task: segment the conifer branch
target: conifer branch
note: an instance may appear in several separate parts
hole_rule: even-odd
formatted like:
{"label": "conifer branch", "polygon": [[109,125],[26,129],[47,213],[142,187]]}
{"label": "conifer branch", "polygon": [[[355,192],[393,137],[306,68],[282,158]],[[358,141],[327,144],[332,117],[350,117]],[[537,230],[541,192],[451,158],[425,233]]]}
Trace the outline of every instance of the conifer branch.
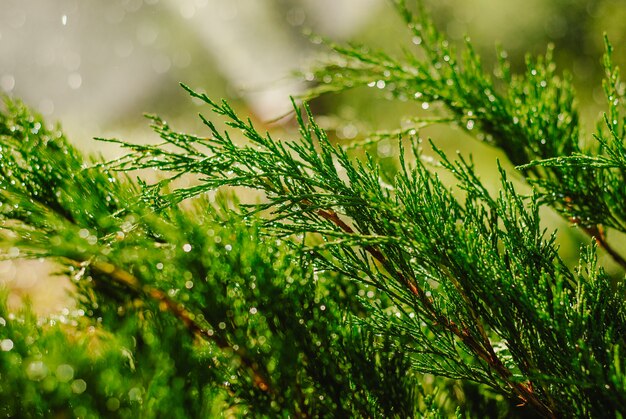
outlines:
{"label": "conifer branch", "polygon": [[[468,40],[460,53],[434,25],[422,1],[416,1],[417,13],[413,12],[404,0],[395,0],[395,5],[425,58],[408,51],[402,60],[378,51],[327,42],[330,49],[338,55],[340,64],[331,61],[311,70],[317,85],[303,96],[309,99],[328,92],[335,92],[378,83],[393,96],[427,104],[441,103],[454,122],[475,138],[501,149],[531,184],[541,191],[541,203],[554,207],[564,218],[583,220],[583,228],[613,228],[626,233],[626,212],[623,205],[626,195],[622,186],[626,181],[625,122],[622,110],[625,101],[619,71],[612,61],[613,49],[605,35],[606,52],[604,62],[606,77],[603,83],[609,109],[600,124],[604,126],[594,138],[597,144],[583,147],[580,137],[579,117],[570,74],[558,75],[552,59],[554,46],[549,46],[545,55],[536,59],[527,58],[525,75],[511,75],[510,65],[504,53],[498,54],[499,63],[493,72],[484,69],[480,59]],[[600,238],[599,242],[616,263],[626,270],[626,259]]]}
{"label": "conifer branch", "polygon": [[220,334],[215,332],[211,333],[207,328],[201,325],[195,320],[196,316],[187,310],[180,304],[176,302],[160,289],[141,283],[138,278],[108,262],[93,260],[66,260],[67,263],[81,269],[88,268],[105,276],[135,294],[136,297],[149,296],[158,306],[161,311],[167,311],[180,321],[190,333],[206,341],[213,342],[221,349],[227,349],[236,353],[242,363],[250,372],[257,387],[264,392],[273,393],[267,378],[267,373],[262,371],[256,363],[249,359],[246,353],[240,348],[236,349],[225,340]]}
{"label": "conifer branch", "polygon": [[[383,186],[377,166],[369,156],[364,163],[353,160],[341,148],[331,145],[325,133],[316,125],[306,105],[304,114],[296,112],[302,138],[294,142],[277,142],[268,135],[261,136],[250,122],[240,119],[225,102],[217,104],[204,95],[191,93],[206,102],[253,143],[254,147],[234,145],[227,133],[219,133],[208,119],[203,119],[212,132],[212,138],[202,139],[172,132],[168,126],[159,123],[154,127],[168,144],[174,138],[206,147],[199,157],[156,146],[140,149],[115,163],[118,170],[165,167],[172,173],[190,172],[200,174],[203,181],[190,190],[173,190],[167,201],[175,202],[221,186],[245,186],[266,192],[269,202],[247,207],[248,215],[271,209],[272,215],[265,224],[269,234],[283,237],[310,231],[331,239],[317,249],[320,269],[330,269],[375,286],[387,295],[400,310],[412,309],[426,322],[429,331],[442,339],[438,344],[407,325],[396,326],[415,339],[415,353],[430,361],[422,371],[432,371],[435,365],[458,365],[454,377],[478,380],[518,399],[547,417],[557,416],[564,405],[553,394],[565,395],[565,389],[555,383],[565,379],[552,360],[571,350],[560,333],[567,333],[560,316],[586,324],[586,315],[576,311],[570,300],[575,289],[608,286],[589,258],[589,280],[570,272],[558,257],[553,236],[546,239],[540,225],[536,197],[525,203],[501,171],[503,189],[497,199],[491,197],[474,172],[473,164],[462,157],[453,162],[438,150],[443,168],[452,172],[469,197],[462,205],[420,161],[418,148],[413,147],[417,165],[409,168],[405,160],[404,147],[399,148],[400,170],[390,186]],[[459,362],[455,341],[473,357],[472,363]],[[503,358],[495,344],[509,348],[512,358]],[[368,263],[370,257],[387,272],[382,273]],[[154,195],[162,186],[161,182],[147,189]],[[514,291],[496,292],[503,287],[521,287]],[[577,298],[586,299],[588,294],[576,292]],[[345,178],[338,176],[338,166],[345,174]],[[541,311],[542,320],[536,319],[538,307]],[[443,367],[438,373],[451,374]],[[122,143],[125,147],[134,148],[132,144]]]}
{"label": "conifer branch", "polygon": [[[49,398],[74,407],[95,400],[93,409],[70,413],[100,412],[103,405],[126,403],[122,416],[144,416],[178,407],[173,416],[212,416],[205,406],[234,407],[242,415],[314,417],[413,417],[449,403],[434,399],[419,383],[419,372],[436,376],[435,387],[445,389],[449,379],[460,380],[481,404],[487,400],[485,387],[547,418],[619,415],[626,411],[626,375],[621,354],[626,346],[626,281],[611,281],[598,263],[596,251],[600,246],[626,271],[626,260],[608,243],[605,231],[626,231],[626,118],[623,111],[624,91],[607,42],[605,90],[609,107],[590,148],[580,142],[578,118],[570,76],[557,74],[550,47],[544,57],[527,60],[525,75],[513,76],[503,56],[493,75],[484,69],[469,41],[459,53],[435,27],[419,1],[414,15],[404,0],[395,0],[396,7],[424,55],[408,53],[401,59],[363,48],[329,44],[339,58],[312,71],[318,83],[309,96],[375,83],[397,97],[425,104],[439,102],[448,113],[438,121],[458,124],[482,141],[500,148],[533,186],[531,196],[520,195],[499,163],[500,191],[493,195],[476,173],[472,159],[459,154],[452,159],[430,142],[439,159],[436,169],[425,163],[415,131],[428,123],[418,118],[414,127],[372,135],[363,145],[398,134],[396,166],[390,171],[372,155],[337,145],[316,122],[308,105],[293,108],[299,130],[294,139],[278,141],[238,115],[226,101],[217,102],[183,85],[192,97],[204,102],[247,142],[233,141],[229,130],[221,132],[210,119],[200,116],[210,132],[206,137],[178,133],[158,117],[150,117],[162,144],[140,145],[113,139],[130,153],[93,171],[59,132],[50,133],[41,119],[10,99],[0,117],[0,246],[9,248],[5,257],[46,257],[80,270],[74,277],[86,320],[116,333],[130,361],[94,369],[106,377],[140,368],[131,385],[104,377],[105,395],[89,382],[89,396],[77,404],[76,391],[85,391],[86,375],[74,375],[73,367],[21,363],[33,359],[55,362],[41,339],[48,331],[33,322],[12,322],[0,294],[0,366],[9,365],[0,386],[0,414],[14,415],[34,411],[68,415],[43,399],[24,400],[25,409],[3,394],[5,381],[25,394],[54,393],[41,371],[54,371],[59,392]],[[545,230],[538,208],[549,204],[595,239],[581,250],[577,268],[560,258],[555,232]],[[230,202],[211,203],[198,195],[233,186],[262,191],[265,201],[226,209]],[[160,170],[164,178],[155,184],[129,181],[128,171],[148,168]],[[147,302],[145,310],[120,313],[120,303],[128,298]],[[193,175],[193,186],[178,189],[171,180]],[[466,405],[466,416],[484,417],[487,408]],[[440,180],[439,170],[450,174],[461,194]],[[512,413],[513,406],[494,401],[503,412]],[[51,348],[68,342],[55,335]]]}
{"label": "conifer branch", "polygon": [[[532,382],[522,383],[512,380],[513,374],[509,369],[504,366],[496,354],[481,321],[473,310],[472,305],[459,284],[444,266],[444,270],[448,273],[448,278],[453,282],[459,293],[465,300],[474,321],[474,325],[480,332],[480,341],[476,340],[469,332],[466,326],[461,328],[441,314],[433,307],[431,299],[427,298],[424,292],[416,285],[414,280],[407,279],[400,271],[393,269],[384,254],[377,248],[371,245],[365,245],[364,249],[401,282],[407,286],[410,291],[420,302],[435,321],[456,336],[481,359],[487,363],[513,390],[524,404],[528,403],[546,417],[552,418],[556,417],[550,407],[540,401],[534,393]],[[341,228],[345,233],[354,234],[354,230],[347,224],[332,210],[317,209],[317,214]],[[310,205],[305,199],[301,204]]]}

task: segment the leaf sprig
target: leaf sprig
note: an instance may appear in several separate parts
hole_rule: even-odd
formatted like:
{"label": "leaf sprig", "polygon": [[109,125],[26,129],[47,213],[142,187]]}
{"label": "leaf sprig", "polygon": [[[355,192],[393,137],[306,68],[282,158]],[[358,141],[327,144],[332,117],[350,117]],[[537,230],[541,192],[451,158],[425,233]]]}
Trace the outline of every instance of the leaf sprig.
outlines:
{"label": "leaf sprig", "polygon": [[[316,234],[324,243],[310,248],[318,256],[318,269],[333,270],[362,283],[373,285],[391,300],[392,306],[378,305],[372,326],[390,325],[398,349],[410,353],[417,371],[477,381],[530,405],[547,417],[562,411],[582,413],[578,409],[600,409],[601,403],[623,403],[605,380],[605,366],[611,364],[604,350],[583,353],[579,348],[605,347],[616,349],[624,343],[617,331],[625,328],[620,299],[603,272],[596,268],[593,251],[581,262],[587,271],[571,272],[559,257],[553,237],[540,226],[538,197],[521,198],[501,169],[502,190],[496,198],[492,198],[474,171],[473,163],[460,156],[454,161],[437,149],[443,168],[452,173],[466,194],[461,200],[420,161],[420,145],[413,137],[409,155],[399,140],[399,171],[394,179],[383,181],[378,163],[368,154],[363,160],[355,159],[340,147],[332,144],[305,104],[304,113],[295,108],[300,137],[294,141],[279,141],[258,132],[250,121],[241,119],[226,102],[218,103],[185,87],[193,96],[206,102],[230,127],[242,133],[250,143],[238,146],[228,133],[221,133],[209,119],[203,118],[212,135],[206,139],[173,132],[168,125],[157,123],[156,130],[168,146],[136,146],[117,141],[134,151],[114,164],[117,171],[162,167],[174,177],[192,173],[201,179],[197,185],[165,194],[165,202],[174,202],[225,186],[242,186],[266,192],[267,202],[248,206],[244,216],[270,212],[263,224],[269,235],[290,238]],[[606,321],[599,330],[595,320],[599,315]],[[159,191],[169,179],[151,186]],[[172,149],[183,137],[186,146]],[[192,147],[198,154],[188,155],[187,148]],[[572,391],[572,383],[586,383]]]}

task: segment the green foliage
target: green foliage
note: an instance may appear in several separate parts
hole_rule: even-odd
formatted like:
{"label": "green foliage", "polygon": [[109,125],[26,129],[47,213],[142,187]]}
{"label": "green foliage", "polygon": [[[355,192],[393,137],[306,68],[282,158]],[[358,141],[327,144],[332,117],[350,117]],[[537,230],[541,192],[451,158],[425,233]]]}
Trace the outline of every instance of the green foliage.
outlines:
{"label": "green foliage", "polygon": [[[311,72],[319,86],[312,89],[306,97],[311,98],[323,93],[341,91],[360,86],[376,86],[387,90],[400,100],[413,100],[422,104],[422,109],[429,109],[433,103],[442,105],[453,122],[480,140],[501,149],[512,163],[518,167],[530,183],[537,186],[541,202],[555,208],[574,223],[584,228],[604,246],[622,267],[626,269],[626,260],[607,246],[602,227],[624,232],[624,132],[623,100],[624,90],[619,73],[612,60],[612,47],[606,38],[604,65],[606,76],[603,85],[608,102],[608,112],[598,124],[595,144],[588,145],[580,137],[579,118],[570,74],[559,75],[552,60],[552,45],[544,57],[526,57],[526,72],[522,75],[512,74],[506,52],[499,50],[498,65],[493,71],[486,71],[468,39],[460,54],[434,26],[422,4],[418,2],[419,13],[416,17],[403,0],[395,0],[396,7],[407,25],[419,52],[406,51],[404,59],[398,60],[382,52],[373,52],[364,47],[329,44],[337,58]],[[432,122],[446,122],[447,118],[440,118]]]}
{"label": "green foliage", "polygon": [[[319,83],[307,97],[372,84],[388,89],[397,99],[418,101],[424,110],[439,102],[446,115],[418,122],[397,138],[396,169],[388,172],[373,155],[361,155],[333,142],[317,124],[308,105],[293,105],[299,130],[292,140],[278,140],[241,117],[224,101],[218,102],[183,85],[191,96],[203,102],[231,128],[222,133],[210,118],[202,117],[209,131],[206,137],[179,133],[158,117],[150,117],[162,144],[140,145],[113,139],[130,153],[111,163],[84,159],[62,136],[17,101],[8,100],[0,117],[0,185],[1,241],[6,257],[50,258],[76,284],[78,309],[44,322],[27,310],[15,315],[0,303],[0,413],[27,416],[160,416],[166,412],[177,417],[224,415],[274,417],[401,417],[494,416],[536,414],[546,417],[599,417],[626,412],[626,380],[622,365],[626,327],[623,278],[610,278],[597,262],[597,246],[602,248],[624,269],[626,262],[607,240],[608,230],[624,231],[625,120],[621,113],[623,88],[607,42],[605,89],[610,108],[591,144],[583,143],[569,76],[558,76],[550,55],[527,61],[527,73],[513,76],[503,53],[494,76],[485,70],[468,41],[460,55],[433,25],[421,5],[417,17],[401,0],[395,3],[421,52],[407,52],[402,60],[361,47],[330,45],[337,57],[313,72]],[[433,121],[454,123],[501,150],[535,189],[528,197],[520,194],[499,165],[500,191],[492,195],[477,175],[471,156],[450,157],[430,143],[439,160],[425,159],[418,128]],[[549,204],[596,240],[581,248],[579,265],[572,269],[560,257],[554,234],[542,225],[539,209]],[[265,194],[258,203],[243,205],[223,194],[211,202],[209,192],[242,186]],[[129,180],[129,171],[155,168],[162,176],[156,183]],[[183,175],[194,179],[188,187],[176,186]],[[452,175],[454,188],[441,181],[440,173]]]}
{"label": "green foliage", "polygon": [[626,179],[626,150],[624,144],[626,136],[626,117],[623,113],[624,105],[624,88],[618,68],[614,66],[612,58],[613,48],[605,36],[606,51],[603,62],[606,75],[603,85],[608,105],[608,112],[603,115],[603,119],[598,124],[598,130],[594,137],[594,141],[588,150],[570,153],[539,161],[533,162],[524,167],[540,167],[549,170],[558,170],[563,174],[560,183],[552,178],[533,180],[541,190],[545,201],[555,206],[569,217],[588,228],[597,225],[608,227],[626,233],[626,209],[623,204],[626,200],[626,190],[624,186]]}
{"label": "green foliage", "polygon": [[[29,311],[18,317],[8,313],[2,303],[2,339],[8,349],[1,352],[3,414],[46,416],[68,411],[77,416],[96,415],[113,411],[123,417],[157,416],[163,411],[178,417],[209,416],[211,411],[230,410],[235,414],[273,415],[295,412],[302,416],[335,415],[412,416],[418,400],[407,357],[394,351],[385,338],[378,338],[358,324],[344,309],[345,304],[360,305],[357,301],[348,301],[340,279],[331,274],[315,273],[306,254],[259,234],[258,226],[245,224],[225,207],[220,209],[200,197],[185,209],[174,206],[159,212],[134,193],[137,189],[124,177],[98,166],[88,169],[81,157],[59,134],[45,130],[42,121],[17,102],[8,101],[2,122],[4,160],[2,170],[3,245],[27,257],[45,257],[58,261],[79,289],[80,315],[62,328],[39,324]],[[65,380],[64,372],[72,369],[72,378]],[[44,170],[31,170],[38,163]],[[72,345],[71,354],[63,349]]]}

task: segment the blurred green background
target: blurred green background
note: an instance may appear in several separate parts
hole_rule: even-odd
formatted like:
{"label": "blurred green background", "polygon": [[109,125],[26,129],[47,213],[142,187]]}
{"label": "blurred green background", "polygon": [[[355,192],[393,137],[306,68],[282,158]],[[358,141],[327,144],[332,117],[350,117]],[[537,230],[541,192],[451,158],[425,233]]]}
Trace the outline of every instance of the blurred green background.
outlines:
{"label": "blurred green background", "polygon": [[[301,34],[306,29],[336,40],[357,40],[395,50],[410,45],[410,40],[387,0],[34,0],[3,0],[0,15],[0,88],[5,92],[22,98],[52,119],[61,121],[71,136],[89,149],[101,147],[88,140],[94,136],[135,135],[134,130],[145,126],[141,113],[154,112],[193,126],[197,110],[178,86],[180,81],[204,90],[212,96],[239,99],[239,105],[262,120],[269,120],[288,109],[288,96],[302,91],[303,83],[290,75],[291,70],[302,69],[324,49]],[[626,58],[620,52],[625,36],[626,2],[614,0],[594,1],[570,0],[511,0],[506,2],[490,0],[442,0],[425,2],[441,28],[455,41],[469,35],[488,63],[498,42],[507,50],[514,65],[521,66],[525,52],[541,53],[548,42],[555,43],[560,67],[573,73],[581,95],[581,107],[587,118],[595,117],[602,100],[599,62],[602,52],[602,33],[606,30],[616,47],[618,62]],[[325,100],[324,108],[330,113],[338,110],[368,122],[395,121],[384,111],[389,104],[371,107],[369,94],[358,100],[332,97]],[[356,109],[352,113],[340,109],[348,104]]]}
{"label": "blurred green background", "polygon": [[[158,113],[180,130],[203,132],[196,113],[203,110],[177,86],[181,81],[214,97],[231,99],[242,115],[248,114],[270,129],[290,129],[291,118],[270,122],[290,109],[289,96],[302,92],[307,84],[293,75],[293,70],[306,70],[307,65],[327,53],[323,47],[302,34],[309,31],[336,40],[370,44],[394,52],[411,45],[410,37],[387,0],[30,0],[3,0],[0,6],[0,91],[23,99],[51,120],[61,122],[72,141],[84,150],[114,157],[121,151],[91,140],[95,137],[116,137],[135,142],[156,141],[141,114]],[[613,0],[594,1],[572,0],[442,0],[425,1],[437,24],[453,40],[460,42],[468,34],[488,66],[495,56],[495,44],[499,44],[507,51],[514,68],[521,68],[525,53],[543,53],[548,42],[556,45],[556,58],[560,68],[573,74],[579,94],[579,105],[588,136],[593,130],[594,122],[603,107],[601,58],[603,50],[603,32],[607,32],[615,47],[616,62],[625,63],[626,1]],[[392,129],[400,126],[402,117],[418,114],[415,103],[390,102],[376,89],[362,89],[321,98],[312,103],[319,122],[340,140],[352,140],[377,129]],[[470,139],[458,129],[436,128],[426,132],[446,151],[473,152],[490,177],[499,153]],[[49,275],[50,268],[37,263],[19,264],[7,262],[0,265],[0,279],[18,291],[16,298],[37,288],[38,280]],[[62,281],[36,298],[35,307],[44,299],[52,308],[65,292]],[[563,249],[564,256],[574,258],[582,235],[564,228],[571,244]],[[555,214],[546,213],[547,223],[563,224]]]}

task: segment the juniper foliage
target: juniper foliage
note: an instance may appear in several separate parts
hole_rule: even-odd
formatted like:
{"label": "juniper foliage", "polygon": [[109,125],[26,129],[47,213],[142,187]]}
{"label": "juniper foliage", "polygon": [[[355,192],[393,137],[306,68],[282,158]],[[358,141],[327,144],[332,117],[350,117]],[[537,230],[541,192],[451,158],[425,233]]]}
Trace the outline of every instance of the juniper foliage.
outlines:
{"label": "juniper foliage", "polygon": [[[54,259],[78,287],[79,308],[71,315],[41,325],[28,310],[20,315],[10,314],[2,303],[2,361],[1,410],[5,415],[46,416],[64,413],[83,417],[113,413],[123,417],[154,416],[167,412],[177,417],[209,416],[226,410],[238,415],[272,415],[289,412],[302,416],[358,414],[362,416],[410,416],[416,413],[418,388],[409,373],[409,357],[394,351],[392,346],[344,316],[343,308],[348,302],[340,279],[314,274],[308,255],[259,234],[259,229],[200,197],[186,210],[174,206],[158,212],[138,195],[139,189],[125,175],[89,166],[58,130],[47,131],[41,119],[18,102],[7,100],[0,127],[3,147],[2,186],[3,245],[9,250],[4,254]],[[333,279],[332,287],[322,285]],[[350,373],[353,368],[363,373]]]}
{"label": "juniper foliage", "polygon": [[[140,145],[110,138],[129,152],[112,163],[82,157],[57,128],[52,129],[18,101],[7,99],[0,115],[2,244],[5,257],[51,258],[77,287],[77,310],[43,322],[26,309],[16,315],[0,303],[0,412],[7,415],[158,416],[166,412],[178,417],[225,415],[371,417],[535,415],[553,417],[621,415],[626,409],[626,379],[622,366],[626,326],[623,278],[611,278],[598,263],[598,247],[626,269],[626,263],[606,234],[624,229],[624,145],[623,88],[607,42],[605,90],[610,107],[591,144],[582,141],[570,77],[557,74],[551,55],[527,60],[527,73],[514,76],[503,54],[494,77],[486,71],[468,41],[459,54],[431,22],[423,7],[415,15],[402,0],[395,4],[422,52],[408,52],[402,60],[361,47],[329,44],[337,57],[313,71],[318,82],[307,98],[382,81],[395,97],[442,105],[448,113],[436,121],[450,121],[503,151],[534,188],[528,197],[518,192],[504,169],[499,166],[500,192],[492,195],[477,174],[471,156],[448,156],[431,141],[438,163],[427,162],[417,129],[403,130],[397,141],[397,168],[391,176],[371,154],[362,155],[334,142],[317,123],[307,104],[293,106],[299,132],[291,139],[280,141],[239,116],[229,104],[182,86],[231,127],[223,133],[211,118],[201,116],[209,132],[202,137],[178,132],[157,116],[149,117],[162,144]],[[554,234],[541,223],[540,207],[550,205],[595,239],[581,248],[579,264],[573,269],[561,258]],[[229,187],[245,187],[265,194],[259,202],[245,205],[223,195],[214,202],[206,196]],[[128,174],[137,169],[155,169],[162,174],[159,182],[133,181]],[[443,170],[454,177],[455,186],[444,184],[439,175]],[[193,177],[192,186],[176,186],[182,176]]]}

